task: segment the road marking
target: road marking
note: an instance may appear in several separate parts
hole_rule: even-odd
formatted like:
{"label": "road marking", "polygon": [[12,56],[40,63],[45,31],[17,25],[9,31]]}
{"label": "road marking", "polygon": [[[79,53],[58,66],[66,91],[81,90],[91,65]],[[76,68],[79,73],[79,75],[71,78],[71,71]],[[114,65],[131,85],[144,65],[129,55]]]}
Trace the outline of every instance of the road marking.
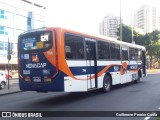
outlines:
{"label": "road marking", "polygon": [[144,120],[148,120],[152,117],[145,117]]}

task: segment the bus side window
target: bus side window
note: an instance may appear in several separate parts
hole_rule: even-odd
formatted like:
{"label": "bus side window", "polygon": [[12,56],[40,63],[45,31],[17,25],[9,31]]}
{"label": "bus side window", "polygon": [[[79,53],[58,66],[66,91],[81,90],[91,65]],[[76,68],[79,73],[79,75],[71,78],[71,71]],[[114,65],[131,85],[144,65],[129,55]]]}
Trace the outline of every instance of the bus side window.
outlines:
{"label": "bus side window", "polygon": [[134,48],[133,50],[133,48],[129,48],[129,59],[131,60],[135,60]]}
{"label": "bus side window", "polygon": [[78,36],[69,34],[66,33],[65,36],[65,48],[66,58],[69,59],[80,60],[84,59],[85,55],[84,57],[84,44],[83,37]]}
{"label": "bus side window", "polygon": [[128,60],[128,48],[126,47],[122,47],[122,60]]}
{"label": "bus side window", "polygon": [[138,56],[138,49],[134,48],[130,48],[129,51],[130,60],[138,60],[140,56]]}
{"label": "bus side window", "polygon": [[138,60],[142,60],[142,51],[140,50],[138,50]]}
{"label": "bus side window", "polygon": [[111,59],[119,60],[120,58],[120,45],[116,44],[110,43],[110,55]]}
{"label": "bus side window", "polygon": [[72,57],[71,50],[70,46],[65,46],[66,54],[66,58],[71,59]]}
{"label": "bus side window", "polygon": [[98,59],[110,59],[110,55],[109,51],[110,51],[109,47],[109,43],[100,41],[98,43]]}
{"label": "bus side window", "polygon": [[78,51],[79,52],[78,55],[79,53],[79,58],[83,59],[84,57],[84,51],[81,47]]}
{"label": "bus side window", "polygon": [[66,57],[70,59],[72,58],[72,54],[70,53],[66,53]]}

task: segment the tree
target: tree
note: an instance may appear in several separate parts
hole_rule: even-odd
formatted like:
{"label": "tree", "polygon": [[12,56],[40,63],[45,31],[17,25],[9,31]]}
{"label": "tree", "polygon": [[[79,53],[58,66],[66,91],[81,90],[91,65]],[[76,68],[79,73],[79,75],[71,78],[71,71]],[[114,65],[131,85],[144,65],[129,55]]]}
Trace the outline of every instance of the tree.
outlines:
{"label": "tree", "polygon": [[[122,27],[122,41],[131,43],[132,41],[132,32],[131,27],[127,26],[123,24]],[[117,34],[119,37],[120,38],[120,28],[119,26]],[[121,39],[119,39],[119,40],[120,40]]]}
{"label": "tree", "polygon": [[[122,24],[122,41],[130,43],[132,43],[132,28],[129,26]],[[133,32],[133,37],[140,35],[138,33],[138,31],[137,33],[134,29]],[[117,33],[117,37],[118,35],[120,39],[120,26],[117,31],[118,31]],[[119,38],[118,40],[120,40]]]}
{"label": "tree", "polygon": [[144,35],[139,34],[135,36],[134,35],[133,40],[135,41],[135,45],[136,44],[144,46],[146,43],[146,39]]}
{"label": "tree", "polygon": [[[152,67],[152,63],[153,59],[155,59],[160,62],[160,31],[156,30],[150,33],[146,33],[145,35],[140,34],[134,30],[133,31],[133,39],[135,42],[135,44],[141,45],[146,47],[147,55],[149,56],[150,64],[150,68]],[[129,26],[127,26],[123,24],[122,27],[122,41],[131,43],[132,41],[132,28]],[[119,37],[120,39],[120,28],[118,28],[118,30],[117,34]]]}
{"label": "tree", "polygon": [[148,57],[149,55],[150,63],[150,68],[151,70],[152,66],[153,59],[157,59],[159,62],[160,54],[159,56],[160,52],[160,49],[159,51],[160,47],[160,31],[154,30],[156,31],[154,31],[151,33],[146,34],[145,37],[146,38],[145,45],[147,52]]}
{"label": "tree", "polygon": [[157,62],[158,60],[159,65],[160,63],[160,41],[158,41],[156,47],[155,58]]}

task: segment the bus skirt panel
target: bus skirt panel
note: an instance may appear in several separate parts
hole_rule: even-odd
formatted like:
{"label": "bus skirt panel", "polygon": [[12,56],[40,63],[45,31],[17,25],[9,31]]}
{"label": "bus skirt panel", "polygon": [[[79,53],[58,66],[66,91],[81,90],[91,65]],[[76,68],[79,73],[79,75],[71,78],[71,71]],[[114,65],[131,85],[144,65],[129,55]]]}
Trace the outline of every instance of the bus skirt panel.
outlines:
{"label": "bus skirt panel", "polygon": [[19,84],[20,90],[26,91],[30,91],[45,92],[55,92],[53,91],[57,92],[60,91],[58,92],[63,92],[64,90],[64,74],[61,72],[59,72],[57,76],[54,78],[53,78],[51,82],[39,83],[41,82],[37,83],[39,82],[30,82],[26,81],[22,78],[19,77]]}

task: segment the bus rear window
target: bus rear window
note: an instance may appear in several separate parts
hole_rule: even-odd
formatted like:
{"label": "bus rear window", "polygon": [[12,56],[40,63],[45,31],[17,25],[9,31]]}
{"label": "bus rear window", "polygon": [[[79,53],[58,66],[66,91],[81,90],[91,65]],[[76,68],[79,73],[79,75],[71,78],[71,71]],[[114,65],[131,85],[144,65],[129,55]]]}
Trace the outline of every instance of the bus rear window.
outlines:
{"label": "bus rear window", "polygon": [[28,34],[21,35],[19,39],[20,39],[20,46],[21,50],[27,51],[28,50],[32,50],[43,49],[51,47],[52,43],[52,33],[48,31],[49,32],[45,32],[41,31],[40,32],[26,33]]}

